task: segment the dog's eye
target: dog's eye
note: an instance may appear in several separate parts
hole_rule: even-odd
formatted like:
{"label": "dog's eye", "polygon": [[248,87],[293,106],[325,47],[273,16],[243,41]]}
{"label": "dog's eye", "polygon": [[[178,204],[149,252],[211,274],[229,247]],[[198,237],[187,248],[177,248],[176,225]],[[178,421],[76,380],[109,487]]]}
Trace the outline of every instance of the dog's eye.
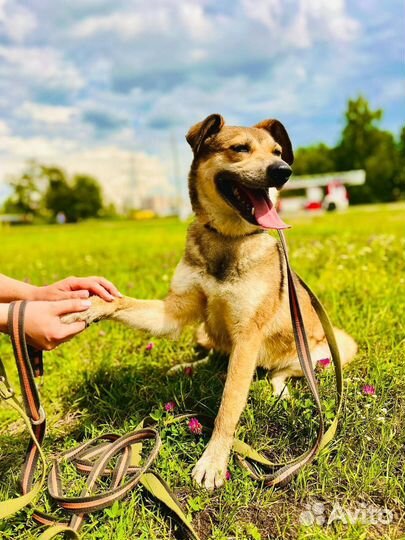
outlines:
{"label": "dog's eye", "polygon": [[235,146],[231,146],[231,149],[236,152],[241,153],[247,153],[250,151],[250,147],[247,145],[233,145]]}
{"label": "dog's eye", "polygon": [[273,154],[277,156],[281,156],[282,155],[282,151],[278,149],[275,149],[273,152]]}

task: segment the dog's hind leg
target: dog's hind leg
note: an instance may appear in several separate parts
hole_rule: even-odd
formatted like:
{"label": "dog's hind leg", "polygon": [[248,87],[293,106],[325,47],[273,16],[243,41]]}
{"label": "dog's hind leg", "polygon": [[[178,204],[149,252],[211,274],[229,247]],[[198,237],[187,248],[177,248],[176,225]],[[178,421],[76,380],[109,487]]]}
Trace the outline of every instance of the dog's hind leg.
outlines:
{"label": "dog's hind leg", "polygon": [[353,360],[356,355],[358,348],[357,344],[353,338],[348,334],[344,331],[338,328],[334,327],[334,332],[338,347],[340,355],[342,366],[343,367],[347,364]]}
{"label": "dog's hind leg", "polygon": [[272,385],[274,395],[279,397],[283,399],[288,399],[290,396],[289,390],[287,384],[288,380],[291,376],[289,370],[283,370],[278,372],[271,377],[270,381]]}
{"label": "dog's hind leg", "polygon": [[183,372],[187,372],[187,370],[191,370],[193,372],[199,368],[205,366],[211,360],[208,352],[205,357],[194,361],[195,362],[188,362],[177,364],[170,368],[167,372],[167,376],[174,376],[178,374]]}
{"label": "dog's hind leg", "polygon": [[167,375],[171,376],[176,375],[188,369],[193,370],[193,371],[207,364],[210,360],[210,353],[214,348],[214,343],[208,335],[205,328],[205,324],[201,323],[197,329],[196,333],[196,337],[197,345],[195,346],[195,350],[197,354],[198,359],[192,362],[183,363],[175,365],[167,371]]}
{"label": "dog's hind leg", "polygon": [[[289,378],[294,377],[302,377],[303,375],[298,357],[291,361],[286,368],[281,369],[271,374],[270,381],[272,385],[274,394],[283,398],[289,398],[289,392],[286,384]],[[334,327],[334,332],[340,355],[342,368],[353,359],[357,351],[357,345],[352,337],[342,330]],[[311,351],[311,356],[314,369],[318,361],[327,358],[331,358],[330,350],[326,342],[316,346]]]}
{"label": "dog's hind leg", "polygon": [[197,329],[196,334],[196,340],[198,345],[204,349],[208,350],[209,351],[215,348],[215,344],[211,338],[208,334],[206,328],[205,323],[201,323]]}

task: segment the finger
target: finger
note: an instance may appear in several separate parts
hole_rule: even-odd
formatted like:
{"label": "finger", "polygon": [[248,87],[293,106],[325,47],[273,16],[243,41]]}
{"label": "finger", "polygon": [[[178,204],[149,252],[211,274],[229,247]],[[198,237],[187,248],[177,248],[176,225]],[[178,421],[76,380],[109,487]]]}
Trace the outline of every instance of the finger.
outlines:
{"label": "finger", "polygon": [[89,290],[80,290],[76,291],[71,291],[69,292],[67,298],[81,298],[85,299],[89,297],[90,295],[90,294]]}
{"label": "finger", "polygon": [[64,328],[58,332],[58,339],[54,341],[54,346],[53,348],[58,346],[63,343],[69,341],[77,335],[84,331],[86,327],[86,323],[83,321],[78,321],[80,322],[75,322],[67,325],[63,325]]}
{"label": "finger", "polygon": [[89,288],[90,291],[94,294],[102,298],[102,299],[110,302],[110,301],[114,300],[114,296],[107,291],[103,286],[95,281],[93,281],[93,282]]}
{"label": "finger", "polygon": [[72,290],[85,289],[107,301],[112,301],[115,297],[107,291],[105,287],[96,280],[100,279],[96,277],[91,277],[89,278],[78,278],[70,284]]}
{"label": "finger", "polygon": [[61,343],[65,342],[71,339],[86,329],[86,323],[83,321],[78,321],[67,325],[63,325],[64,328],[62,336],[58,341]]}
{"label": "finger", "polygon": [[54,311],[56,315],[61,315],[71,313],[84,311],[88,309],[91,305],[91,300],[70,299],[68,300],[63,300],[57,301],[53,303]]}
{"label": "finger", "polygon": [[95,276],[94,279],[98,281],[104,288],[114,296],[122,297],[123,296],[119,291],[115,285],[104,277]]}
{"label": "finger", "polygon": [[69,290],[53,287],[55,286],[46,286],[41,289],[40,299],[44,301],[54,301],[66,299],[72,298],[71,297],[72,292]]}

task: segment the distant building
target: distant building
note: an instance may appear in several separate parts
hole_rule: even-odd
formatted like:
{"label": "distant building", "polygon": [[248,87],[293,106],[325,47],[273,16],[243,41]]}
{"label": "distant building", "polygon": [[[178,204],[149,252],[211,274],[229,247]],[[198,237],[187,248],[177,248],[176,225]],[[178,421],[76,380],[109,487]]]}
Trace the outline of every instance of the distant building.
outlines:
{"label": "distant building", "polygon": [[172,196],[157,195],[155,196],[149,196],[141,198],[141,204],[140,208],[143,210],[150,210],[154,212],[157,216],[167,216],[174,215],[178,214],[178,201],[176,197]]}
{"label": "distant building", "polygon": [[23,214],[0,214],[0,224],[3,223],[13,224],[26,223],[31,223],[32,221],[32,216]]}

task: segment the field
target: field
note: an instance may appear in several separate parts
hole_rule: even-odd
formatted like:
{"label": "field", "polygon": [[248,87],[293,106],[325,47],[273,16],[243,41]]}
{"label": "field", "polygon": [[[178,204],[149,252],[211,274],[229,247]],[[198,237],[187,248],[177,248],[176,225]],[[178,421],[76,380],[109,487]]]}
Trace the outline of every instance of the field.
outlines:
{"label": "field", "polygon": [[[346,213],[288,220],[294,227],[287,233],[293,267],[319,295],[336,325],[343,327],[357,339],[361,352],[345,372],[346,399],[336,438],[311,466],[307,466],[286,488],[264,489],[231,459],[229,467],[231,477],[223,489],[210,493],[193,485],[190,474],[210,435],[206,432],[199,438],[189,432],[186,421],[166,426],[164,404],[172,400],[176,405],[174,412],[195,411],[197,415],[215,415],[221,395],[227,359],[214,355],[210,363],[194,373],[167,377],[167,370],[177,363],[191,361],[196,357],[191,328],[177,342],[154,338],[111,323],[96,324],[73,341],[45,355],[45,377],[42,393],[49,424],[45,447],[47,456],[72,446],[78,441],[111,431],[123,433],[132,429],[151,411],[159,421],[164,446],[155,466],[176,492],[202,539],[386,539],[405,538],[405,386],[404,317],[405,293],[404,259],[405,243],[405,205],[354,208]],[[183,249],[186,226],[173,219],[144,222],[108,222],[63,226],[40,226],[0,229],[0,272],[38,284],[46,284],[70,275],[103,275],[115,282],[123,293],[141,298],[163,298]],[[313,406],[304,380],[290,381],[291,400],[276,401],[264,372],[258,372],[252,385],[248,403],[237,436],[279,461],[304,450],[315,435],[316,422],[312,422]],[[169,539],[180,537],[178,524],[141,488],[136,488],[129,498],[88,518],[82,534],[90,540]],[[3,404],[0,409],[0,496],[2,500],[16,492],[19,467],[27,443],[22,424]],[[17,540],[36,538],[40,531],[24,511],[0,526],[0,538]],[[333,408],[334,382],[332,369],[319,370],[321,391],[328,413]],[[7,337],[0,337],[0,353],[16,385],[15,369]],[[366,384],[375,386],[375,396],[365,395],[362,388]],[[146,350],[150,341],[155,347]]]}

